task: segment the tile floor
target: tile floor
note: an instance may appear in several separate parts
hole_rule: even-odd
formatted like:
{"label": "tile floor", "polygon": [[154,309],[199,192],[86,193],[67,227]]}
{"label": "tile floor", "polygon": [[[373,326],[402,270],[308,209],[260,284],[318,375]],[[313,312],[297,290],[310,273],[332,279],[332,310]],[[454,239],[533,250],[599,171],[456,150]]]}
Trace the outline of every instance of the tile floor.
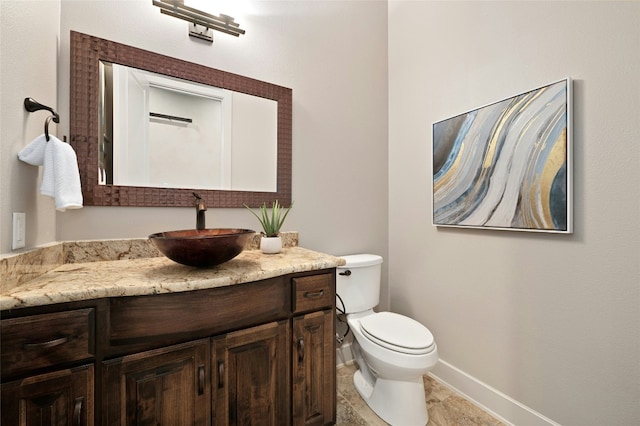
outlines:
{"label": "tile floor", "polygon": [[[504,426],[504,424],[491,416],[456,393],[430,377],[425,375],[425,391],[429,416],[429,426]],[[386,425],[367,405],[365,401],[360,397],[353,384],[352,380],[353,374],[356,370],[356,365],[352,364],[339,367],[337,373],[337,425],[349,426],[364,425],[369,426]]]}

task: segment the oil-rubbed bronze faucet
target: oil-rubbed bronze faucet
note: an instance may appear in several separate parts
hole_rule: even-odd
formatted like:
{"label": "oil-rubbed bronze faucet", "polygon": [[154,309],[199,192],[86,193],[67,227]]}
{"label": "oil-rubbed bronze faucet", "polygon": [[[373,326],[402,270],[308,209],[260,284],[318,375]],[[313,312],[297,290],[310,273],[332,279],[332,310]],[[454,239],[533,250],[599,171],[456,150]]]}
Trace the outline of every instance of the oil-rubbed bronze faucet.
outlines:
{"label": "oil-rubbed bronze faucet", "polygon": [[205,229],[205,212],[207,209],[203,199],[196,193],[194,191],[193,194],[196,199],[195,203],[197,216],[196,219],[196,229],[201,230]]}

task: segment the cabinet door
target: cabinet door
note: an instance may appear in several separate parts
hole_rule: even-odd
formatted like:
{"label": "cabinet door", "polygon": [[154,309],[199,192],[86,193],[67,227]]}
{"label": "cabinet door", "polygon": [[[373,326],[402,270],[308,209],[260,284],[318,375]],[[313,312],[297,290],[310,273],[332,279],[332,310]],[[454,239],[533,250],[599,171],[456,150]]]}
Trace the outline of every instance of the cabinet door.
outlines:
{"label": "cabinet door", "polygon": [[209,425],[211,411],[210,374],[210,341],[205,339],[198,341],[140,353],[103,362],[103,398],[105,402],[103,413],[103,425]]}
{"label": "cabinet door", "polygon": [[58,371],[2,384],[1,397],[1,424],[6,426],[49,425],[78,425],[94,425],[93,401],[94,397],[94,365],[87,365],[77,368]]}
{"label": "cabinet door", "polygon": [[294,317],[293,325],[293,419],[294,425],[321,425],[335,423],[336,392],[335,388],[336,384],[335,335],[333,318],[334,310],[325,310]]}
{"label": "cabinet door", "polygon": [[288,344],[290,337],[288,321],[279,321],[235,332],[214,339],[214,365],[213,382],[215,398],[214,407],[214,425],[269,425],[278,426],[291,424],[289,383],[290,383]]}

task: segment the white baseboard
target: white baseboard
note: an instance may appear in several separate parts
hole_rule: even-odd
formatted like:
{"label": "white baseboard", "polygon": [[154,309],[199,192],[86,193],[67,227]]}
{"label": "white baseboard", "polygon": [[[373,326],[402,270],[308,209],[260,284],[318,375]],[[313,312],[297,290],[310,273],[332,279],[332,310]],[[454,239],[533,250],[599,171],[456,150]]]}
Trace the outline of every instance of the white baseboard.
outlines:
{"label": "white baseboard", "polygon": [[[561,426],[558,424],[517,401],[446,362],[440,359],[435,367],[429,373],[433,378],[447,386],[507,425],[530,426]],[[337,366],[348,365],[354,361],[350,343],[346,343],[336,349]]]}
{"label": "white baseboard", "polygon": [[522,426],[560,426],[559,424],[524,405],[494,388],[480,381],[441,359],[435,367],[429,373],[433,378],[459,393],[467,399],[506,424]]}

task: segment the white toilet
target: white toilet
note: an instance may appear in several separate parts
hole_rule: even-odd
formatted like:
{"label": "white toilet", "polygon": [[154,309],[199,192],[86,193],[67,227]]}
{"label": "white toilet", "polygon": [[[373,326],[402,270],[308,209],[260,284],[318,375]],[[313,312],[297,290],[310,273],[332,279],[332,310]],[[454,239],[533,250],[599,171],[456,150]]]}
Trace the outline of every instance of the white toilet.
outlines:
{"label": "white toilet", "polygon": [[419,322],[405,316],[389,312],[374,312],[373,308],[379,304],[379,298],[382,257],[369,254],[341,256],[347,263],[339,268],[336,286],[338,297],[336,303],[338,308],[343,308],[347,316],[347,322],[354,335],[353,352],[359,368],[354,375],[354,385],[362,397],[376,414],[386,422],[394,426],[408,426],[427,425],[428,419],[423,380],[423,376],[438,362],[437,347],[431,332]]}

